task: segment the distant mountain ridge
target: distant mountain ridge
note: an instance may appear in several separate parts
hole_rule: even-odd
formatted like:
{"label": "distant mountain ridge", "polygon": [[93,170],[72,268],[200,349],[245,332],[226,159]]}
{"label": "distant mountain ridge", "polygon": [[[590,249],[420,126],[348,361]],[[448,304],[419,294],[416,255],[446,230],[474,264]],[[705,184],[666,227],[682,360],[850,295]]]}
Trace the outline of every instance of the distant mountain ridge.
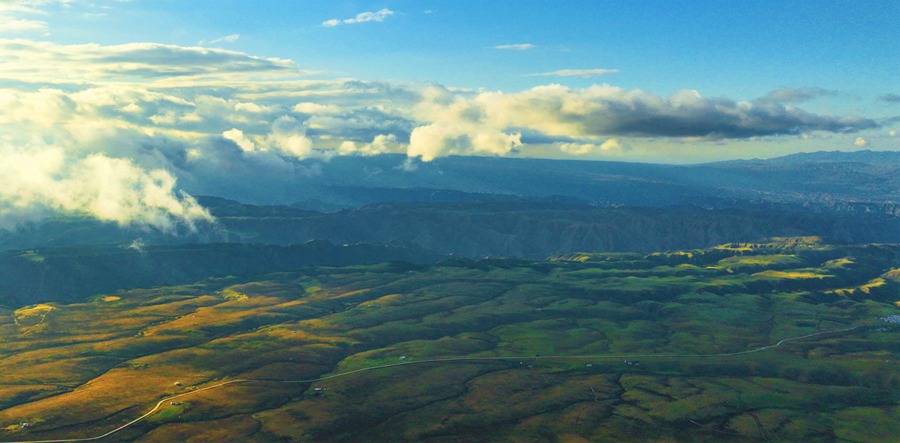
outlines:
{"label": "distant mountain ridge", "polygon": [[400,155],[383,155],[371,157],[338,157],[317,165],[317,174],[284,182],[273,182],[263,194],[250,192],[250,188],[224,193],[187,189],[197,195],[217,195],[255,205],[288,204],[311,209],[330,211],[389,201],[425,201],[429,202],[478,201],[519,198],[528,200],[571,199],[594,205],[657,206],[687,204],[715,206],[719,200],[744,199],[767,199],[786,202],[823,203],[834,200],[875,202],[900,202],[900,152],[884,151],[828,152],[822,151],[762,160],[741,160],[691,165],[677,165],[600,161],[450,156],[423,163],[410,170],[398,169],[406,158]]}
{"label": "distant mountain ridge", "polygon": [[[494,256],[538,258],[575,251],[643,251],[707,247],[726,242],[753,241],[772,236],[815,235],[834,243],[900,242],[900,152],[863,151],[848,153],[820,152],[763,160],[748,160],[684,166],[632,163],[496,158],[450,157],[419,165],[413,172],[395,169],[404,156],[340,157],[322,165],[321,174],[273,191],[286,193],[287,197],[240,201],[230,198],[203,196],[197,198],[218,220],[193,232],[183,230],[175,235],[139,228],[118,226],[76,216],[58,217],[0,234],[0,251],[85,245],[127,245],[138,239],[149,245],[160,244],[258,243],[284,246],[322,239],[338,244],[403,242],[438,253],[474,257]],[[272,203],[281,198],[291,203]]]}
{"label": "distant mountain ridge", "polygon": [[735,160],[710,163],[706,165],[712,165],[750,163],[787,164],[809,163],[816,162],[848,162],[871,163],[888,163],[900,165],[900,151],[883,151],[862,150],[858,151],[826,151],[804,152],[778,157],[767,159]]}

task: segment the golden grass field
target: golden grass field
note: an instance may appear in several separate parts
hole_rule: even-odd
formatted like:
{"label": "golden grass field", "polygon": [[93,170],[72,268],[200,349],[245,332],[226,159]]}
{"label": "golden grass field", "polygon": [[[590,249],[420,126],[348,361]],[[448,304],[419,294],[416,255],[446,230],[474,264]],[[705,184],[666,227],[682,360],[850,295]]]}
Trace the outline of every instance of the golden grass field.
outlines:
{"label": "golden grass field", "polygon": [[[661,254],[577,254],[545,262],[503,260],[465,261],[418,267],[385,265],[316,269],[179,286],[123,291],[68,305],[51,303],[0,310],[0,441],[94,437],[133,420],[170,395],[188,394],[164,403],[156,413],[108,438],[112,441],[562,441],[888,441],[900,432],[900,328],[878,319],[899,313],[900,285],[895,277],[900,251],[886,247],[833,247],[812,241],[782,239],[770,244],[745,244]],[[806,334],[846,328],[751,354],[699,357],[694,355],[747,351]],[[363,371],[322,381],[286,383],[400,362],[406,365]],[[513,359],[415,363],[434,358],[508,357]],[[257,380],[201,390],[219,383],[240,379]]]}

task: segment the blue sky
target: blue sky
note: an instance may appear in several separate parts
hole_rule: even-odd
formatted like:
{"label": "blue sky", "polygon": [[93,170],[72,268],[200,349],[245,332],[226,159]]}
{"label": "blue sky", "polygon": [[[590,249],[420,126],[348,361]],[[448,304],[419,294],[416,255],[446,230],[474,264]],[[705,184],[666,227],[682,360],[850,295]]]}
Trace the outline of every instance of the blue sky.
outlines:
{"label": "blue sky", "polygon": [[[514,91],[560,79],[528,75],[565,69],[618,69],[619,74],[600,79],[562,79],[577,87],[601,80],[629,89],[640,88],[664,95],[686,88],[696,89],[705,95],[752,99],[779,88],[818,87],[875,97],[894,88],[898,79],[897,55],[900,51],[897,35],[900,7],[896,1],[842,2],[635,1],[627,2],[579,1],[508,2],[454,1],[317,2],[313,1],[110,1],[99,7],[75,2],[68,6],[47,8],[59,12],[44,16],[50,35],[37,37],[63,43],[118,44],[136,42],[154,42],[186,46],[239,34],[238,40],[210,44],[261,56],[293,59],[302,68],[361,79],[435,82],[450,86]],[[325,20],[351,18],[362,12],[392,11],[384,20],[327,27],[321,25]],[[528,50],[499,50],[496,45],[534,45]]]}
{"label": "blue sky", "polygon": [[[0,0],[0,155],[17,160],[0,167],[0,174],[18,179],[0,193],[0,220],[38,208],[89,213],[119,223],[155,218],[153,226],[204,215],[179,196],[178,182],[220,176],[251,177],[255,174],[307,174],[312,163],[341,155],[406,154],[405,170],[450,155],[469,155],[685,163],[777,156],[816,150],[899,150],[900,81],[900,1],[515,1],[368,1]],[[83,181],[102,172],[115,179],[116,193]],[[151,194],[165,196],[133,206],[123,202]],[[88,189],[73,196],[71,189]]]}

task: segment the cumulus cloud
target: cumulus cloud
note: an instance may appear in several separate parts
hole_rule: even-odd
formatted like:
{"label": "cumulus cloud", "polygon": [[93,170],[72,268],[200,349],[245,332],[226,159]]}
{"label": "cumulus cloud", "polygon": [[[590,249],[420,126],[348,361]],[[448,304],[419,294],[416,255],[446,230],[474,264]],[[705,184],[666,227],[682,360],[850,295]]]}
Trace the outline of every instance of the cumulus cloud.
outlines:
{"label": "cumulus cloud", "polygon": [[314,148],[314,142],[307,134],[308,127],[304,123],[289,115],[283,115],[272,122],[270,130],[265,136],[259,135],[247,135],[240,129],[235,128],[222,132],[221,136],[237,145],[244,153],[259,152],[272,152],[291,159],[326,158],[331,154]]}
{"label": "cumulus cloud", "polygon": [[611,138],[598,145],[593,143],[557,143],[556,146],[563,152],[573,155],[585,155],[612,152],[619,152],[623,149],[618,140]]}
{"label": "cumulus cloud", "polygon": [[513,152],[521,143],[521,130],[526,129],[545,135],[589,140],[613,136],[690,138],[714,140],[797,134],[811,131],[852,132],[879,126],[873,120],[857,117],[816,115],[771,101],[736,102],[724,99],[709,99],[692,90],[683,90],[669,97],[662,97],[639,90],[627,90],[606,85],[596,85],[581,89],[573,89],[556,84],[536,87],[519,93],[482,92],[470,98],[459,97],[446,90],[423,95],[423,103],[416,108],[416,114],[429,121],[426,125],[415,127],[410,136],[409,154],[427,161],[439,156],[457,154],[486,154],[503,155]]}
{"label": "cumulus cloud", "polygon": [[522,51],[533,49],[535,45],[528,43],[524,43],[520,44],[506,44],[494,46],[493,49]]}
{"label": "cumulus cloud", "polygon": [[412,157],[418,157],[423,161],[430,161],[437,157],[452,155],[505,155],[514,151],[521,143],[521,133],[513,131],[505,131],[506,128],[491,115],[486,103],[480,100],[481,94],[473,100],[458,97],[445,88],[432,87],[424,90],[423,99],[414,112],[428,120],[429,124],[416,127],[410,134],[410,142],[407,154]]}
{"label": "cumulus cloud", "polygon": [[334,27],[343,24],[354,24],[370,22],[382,22],[389,16],[394,14],[394,12],[386,8],[373,12],[363,12],[358,14],[354,17],[341,20],[337,19],[332,19],[321,22],[321,25],[325,27]]}
{"label": "cumulus cloud", "polygon": [[616,69],[564,69],[555,71],[542,73],[530,74],[534,76],[547,76],[570,77],[576,77],[587,78],[617,73],[620,71]]}
{"label": "cumulus cloud", "polygon": [[311,102],[299,102],[292,108],[294,112],[309,114],[336,114],[340,112],[340,107],[333,105],[328,105]]}
{"label": "cumulus cloud", "polygon": [[[151,44],[115,45],[64,45],[11,38],[0,42],[0,177],[15,177],[15,183],[0,191],[0,224],[12,225],[41,214],[56,211],[85,214],[112,222],[170,229],[206,220],[207,215],[183,192],[228,196],[271,193],[285,182],[317,174],[316,164],[335,155],[408,154],[403,169],[412,171],[420,162],[450,155],[463,155],[608,156],[634,152],[639,137],[670,149],[687,138],[701,144],[707,141],[828,132],[844,134],[878,126],[874,121],[860,117],[813,114],[775,100],[734,101],[708,98],[690,89],[665,97],[646,92],[599,85],[575,89],[553,83],[514,93],[457,89],[440,86],[350,79],[309,80],[294,62],[217,49]],[[98,184],[100,175],[108,175],[110,182]]]}
{"label": "cumulus cloud", "polygon": [[304,159],[313,156],[313,145],[312,141],[306,134],[306,128],[303,123],[290,116],[282,116],[275,120],[272,125],[272,129],[267,138],[269,146],[293,157],[300,159]]}
{"label": "cumulus cloud", "polygon": [[375,136],[372,142],[361,144],[351,141],[346,141],[342,142],[338,149],[338,153],[342,155],[355,155],[370,156],[388,153],[394,153],[403,152],[402,148],[397,141],[397,137],[392,134],[380,134]]}
{"label": "cumulus cloud", "polygon": [[[162,230],[193,229],[197,223],[211,220],[210,215],[176,184],[186,181],[199,190],[216,188],[208,182],[198,183],[198,177],[212,178],[209,168],[257,171],[265,166],[242,168],[235,162],[273,162],[258,146],[288,157],[304,156],[308,145],[302,131],[290,133],[277,118],[291,107],[286,101],[250,97],[269,88],[281,91],[294,88],[303,81],[292,78],[302,74],[291,61],[255,57],[237,52],[148,44],[110,46],[92,45],[63,45],[19,39],[0,41],[0,172],[5,178],[0,196],[0,226],[9,228],[54,212],[80,214],[123,225],[138,225]],[[214,138],[237,140],[246,157],[233,157],[204,141]],[[316,85],[321,91],[345,83]],[[250,133],[228,132],[236,127],[248,129]]]}
{"label": "cumulus cloud", "polygon": [[874,121],[857,117],[839,117],[811,114],[797,108],[770,103],[748,102],[736,102],[725,99],[709,99],[692,90],[683,90],[667,98],[639,90],[627,90],[606,85],[596,85],[582,89],[571,89],[558,85],[539,86],[517,94],[487,94],[482,99],[493,107],[496,114],[506,125],[525,124],[549,135],[588,136],[600,136],[607,135],[730,138],[791,134],[816,130],[836,132],[849,132],[878,126]]}
{"label": "cumulus cloud", "polygon": [[[258,150],[256,143],[247,137],[241,130],[234,128],[223,132],[222,135],[224,138],[233,142],[244,152],[253,152]],[[195,154],[195,156],[200,156],[203,154]]]}
{"label": "cumulus cloud", "polygon": [[858,147],[862,148],[868,145],[868,140],[865,140],[867,139],[861,137],[857,137],[854,142],[853,144]]}
{"label": "cumulus cloud", "polygon": [[793,103],[806,101],[823,96],[831,96],[836,95],[836,92],[831,90],[814,87],[808,87],[804,88],[786,88],[774,90],[761,99],[785,103]]}
{"label": "cumulus cloud", "polygon": [[213,217],[190,196],[175,190],[176,178],[163,169],[144,170],[129,160],[112,158],[102,154],[95,154],[73,160],[67,158],[62,149],[48,149],[36,151],[6,149],[2,154],[4,162],[0,162],[0,172],[4,177],[4,186],[0,188],[0,226],[11,229],[28,218],[22,214],[32,214],[47,210],[86,215],[123,225],[135,225],[152,227],[171,232],[181,225],[193,230],[198,222],[211,222]]}

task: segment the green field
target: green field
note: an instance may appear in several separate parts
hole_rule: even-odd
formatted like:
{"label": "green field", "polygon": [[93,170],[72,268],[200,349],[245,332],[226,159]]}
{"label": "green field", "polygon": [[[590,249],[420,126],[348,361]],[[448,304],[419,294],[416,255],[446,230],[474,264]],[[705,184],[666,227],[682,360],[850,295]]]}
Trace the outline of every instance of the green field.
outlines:
{"label": "green field", "polygon": [[[93,437],[140,417],[162,399],[183,393],[146,418],[109,437],[109,441],[771,441],[890,441],[900,435],[900,326],[882,319],[900,313],[900,246],[828,246],[811,239],[777,239],[770,243],[724,245],[711,249],[647,254],[574,254],[541,262],[519,260],[449,261],[436,265],[393,264],[319,268],[250,277],[217,279],[191,285],[122,291],[74,304],[56,303],[0,308],[0,441]],[[819,333],[758,352],[749,352],[786,339]],[[202,388],[233,380],[252,380],[206,390]],[[317,382],[296,382],[334,376]]]}

